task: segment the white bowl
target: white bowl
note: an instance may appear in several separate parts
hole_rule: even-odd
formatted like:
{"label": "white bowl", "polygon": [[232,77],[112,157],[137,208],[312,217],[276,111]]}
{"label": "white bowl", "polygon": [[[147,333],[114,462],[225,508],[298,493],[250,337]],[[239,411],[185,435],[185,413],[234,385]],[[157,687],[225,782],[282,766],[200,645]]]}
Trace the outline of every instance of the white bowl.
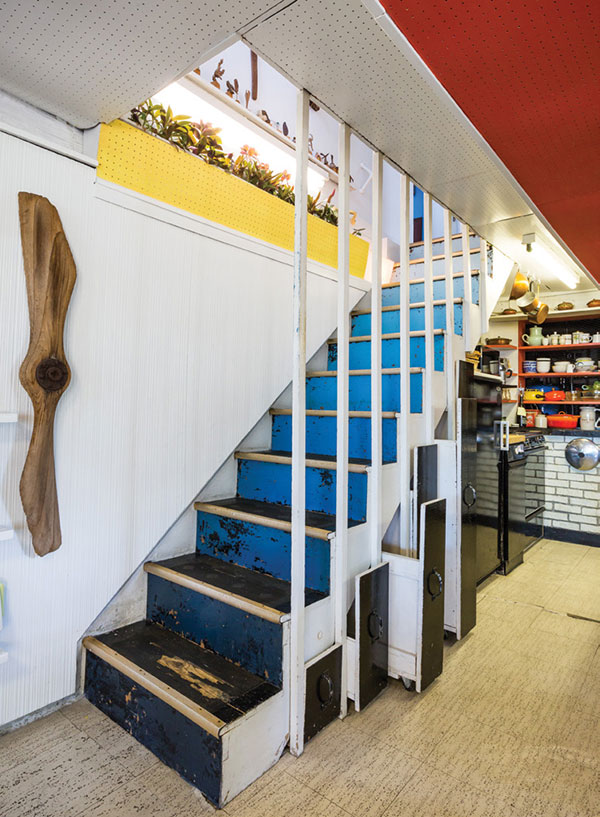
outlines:
{"label": "white bowl", "polygon": [[555,361],[551,369],[555,372],[567,372],[568,362],[569,361]]}
{"label": "white bowl", "polygon": [[546,373],[550,372],[551,364],[551,360],[547,359],[537,358],[537,372],[542,373]]}

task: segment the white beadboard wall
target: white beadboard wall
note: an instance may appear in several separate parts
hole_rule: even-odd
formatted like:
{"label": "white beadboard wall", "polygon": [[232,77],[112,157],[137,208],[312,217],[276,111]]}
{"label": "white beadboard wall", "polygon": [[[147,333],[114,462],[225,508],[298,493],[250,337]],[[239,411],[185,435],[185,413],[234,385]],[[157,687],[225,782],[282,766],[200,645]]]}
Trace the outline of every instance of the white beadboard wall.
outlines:
{"label": "white beadboard wall", "polygon": [[[0,581],[6,584],[4,628],[0,633],[0,646],[8,651],[8,662],[0,667],[0,726],[75,692],[77,640],[289,382],[291,375],[291,254],[240,236],[231,244],[226,232],[122,194],[124,207],[99,198],[94,169],[4,134],[0,136],[0,412],[18,410],[17,425],[0,424],[0,526],[16,530],[14,539],[0,542]],[[66,351],[73,373],[71,384],[58,406],[55,429],[56,468],[63,537],[63,547],[42,559],[34,555],[20,502],[18,485],[32,428],[32,405],[18,382],[18,370],[28,345],[28,318],[16,195],[21,190],[44,194],[57,206],[77,265],[78,276],[66,325]],[[336,326],[336,277],[314,265],[309,276],[308,354],[314,353]],[[369,285],[353,281],[350,304],[355,305]]]}

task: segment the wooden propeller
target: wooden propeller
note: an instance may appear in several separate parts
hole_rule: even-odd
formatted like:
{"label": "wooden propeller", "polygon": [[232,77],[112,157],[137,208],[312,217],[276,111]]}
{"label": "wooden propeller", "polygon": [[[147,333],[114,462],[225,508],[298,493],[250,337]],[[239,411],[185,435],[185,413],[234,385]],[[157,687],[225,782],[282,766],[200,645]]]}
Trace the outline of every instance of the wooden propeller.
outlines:
{"label": "wooden propeller", "polygon": [[55,474],[54,449],[54,417],[58,402],[70,382],[71,373],[64,353],[63,334],[67,310],[76,278],[76,267],[57,210],[45,197],[21,191],[18,195],[20,224],[30,323],[30,339],[28,351],[20,369],[20,381],[30,398],[34,408],[34,423],[32,436],[20,483],[20,493],[35,552],[41,556],[58,549],[62,542]]}

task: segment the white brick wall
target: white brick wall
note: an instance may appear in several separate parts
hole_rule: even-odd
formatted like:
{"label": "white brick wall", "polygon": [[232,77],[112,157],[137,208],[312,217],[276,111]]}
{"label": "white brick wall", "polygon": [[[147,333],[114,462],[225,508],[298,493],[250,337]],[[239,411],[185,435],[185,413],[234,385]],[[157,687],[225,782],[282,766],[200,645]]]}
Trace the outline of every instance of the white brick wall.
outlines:
{"label": "white brick wall", "polygon": [[553,528],[600,534],[600,465],[590,472],[580,472],[570,466],[565,459],[566,444],[574,438],[561,435],[546,435],[547,448],[545,462],[545,526]]}

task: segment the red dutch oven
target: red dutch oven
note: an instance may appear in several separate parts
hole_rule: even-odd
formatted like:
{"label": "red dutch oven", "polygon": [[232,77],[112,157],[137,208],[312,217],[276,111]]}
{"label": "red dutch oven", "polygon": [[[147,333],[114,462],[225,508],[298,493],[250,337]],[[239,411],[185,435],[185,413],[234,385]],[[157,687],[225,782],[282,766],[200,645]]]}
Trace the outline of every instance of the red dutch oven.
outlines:
{"label": "red dutch oven", "polygon": [[553,428],[572,429],[576,428],[578,423],[579,417],[578,415],[571,415],[563,412],[560,412],[555,415],[547,415],[548,426]]}
{"label": "red dutch oven", "polygon": [[564,401],[566,398],[565,392],[561,390],[552,390],[545,393],[545,400],[550,401]]}

